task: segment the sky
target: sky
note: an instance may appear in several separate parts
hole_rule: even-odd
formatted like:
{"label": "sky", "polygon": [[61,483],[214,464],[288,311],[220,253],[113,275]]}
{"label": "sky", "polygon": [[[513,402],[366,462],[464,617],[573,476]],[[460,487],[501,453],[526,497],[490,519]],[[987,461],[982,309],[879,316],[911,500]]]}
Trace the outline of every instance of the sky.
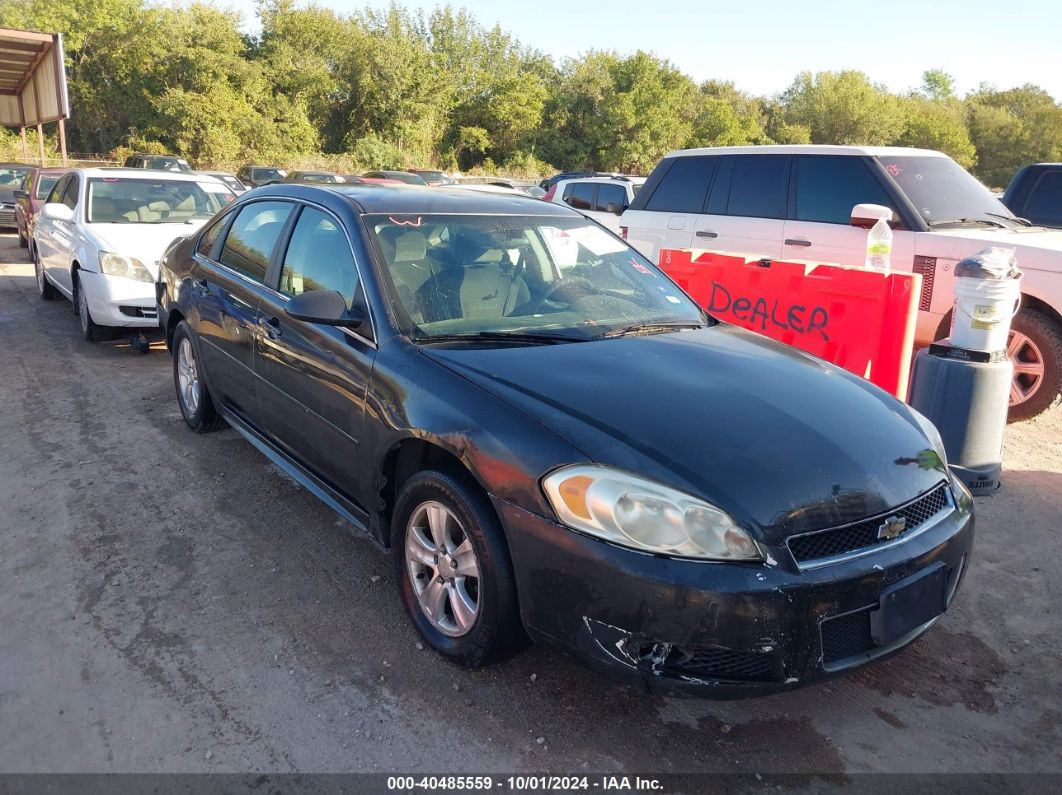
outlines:
{"label": "sky", "polygon": [[[603,2],[564,0],[454,0],[453,6],[466,8],[487,28],[497,23],[523,43],[561,60],[594,49],[613,49],[625,54],[642,49],[666,58],[695,80],[716,79],[732,81],[738,88],[759,95],[782,93],[800,71],[860,70],[895,92],[919,87],[925,69],[942,69],[952,75],[961,95],[985,82],[1003,89],[1034,82],[1062,101],[1062,2],[1047,0],[894,0],[888,2],[803,0],[615,0]],[[385,9],[389,3],[354,0],[315,0],[316,4],[344,13],[367,6]],[[248,31],[255,31],[254,0],[219,0],[219,4],[242,11]],[[441,3],[408,1],[400,4],[429,11]]]}

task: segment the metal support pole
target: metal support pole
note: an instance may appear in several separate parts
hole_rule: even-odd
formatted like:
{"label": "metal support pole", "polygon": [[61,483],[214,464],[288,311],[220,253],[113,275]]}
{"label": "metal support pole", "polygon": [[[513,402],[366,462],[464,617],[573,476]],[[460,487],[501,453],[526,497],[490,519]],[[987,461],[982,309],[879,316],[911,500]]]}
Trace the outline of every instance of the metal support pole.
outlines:
{"label": "metal support pole", "polygon": [[69,163],[68,162],[66,137],[65,126],[65,119],[59,118],[58,123],[60,146],[63,167],[68,167]]}
{"label": "metal support pole", "polygon": [[45,150],[44,141],[43,124],[39,123],[37,125],[38,142],[40,163],[41,167],[45,167]]}
{"label": "metal support pole", "polygon": [[22,150],[23,162],[29,162],[28,143],[25,126],[23,125],[20,129],[21,134]]}

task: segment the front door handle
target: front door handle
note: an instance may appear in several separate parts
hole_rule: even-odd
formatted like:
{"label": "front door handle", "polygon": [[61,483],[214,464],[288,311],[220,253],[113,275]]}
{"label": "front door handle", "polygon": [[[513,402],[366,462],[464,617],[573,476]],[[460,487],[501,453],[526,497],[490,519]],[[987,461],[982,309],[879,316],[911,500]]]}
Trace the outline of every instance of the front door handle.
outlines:
{"label": "front door handle", "polygon": [[274,340],[279,338],[282,334],[280,319],[274,315],[270,317],[263,317],[259,318],[259,324],[268,338]]}
{"label": "front door handle", "polygon": [[809,247],[813,244],[811,241],[803,239],[792,238],[788,238],[784,240],[785,245],[800,247]]}
{"label": "front door handle", "polygon": [[712,231],[706,230],[698,230],[695,234],[699,237],[713,239],[717,238],[718,234]]}
{"label": "front door handle", "polygon": [[209,284],[207,279],[201,278],[202,279],[195,280],[193,284],[193,288],[196,293],[201,296],[207,295],[209,291]]}

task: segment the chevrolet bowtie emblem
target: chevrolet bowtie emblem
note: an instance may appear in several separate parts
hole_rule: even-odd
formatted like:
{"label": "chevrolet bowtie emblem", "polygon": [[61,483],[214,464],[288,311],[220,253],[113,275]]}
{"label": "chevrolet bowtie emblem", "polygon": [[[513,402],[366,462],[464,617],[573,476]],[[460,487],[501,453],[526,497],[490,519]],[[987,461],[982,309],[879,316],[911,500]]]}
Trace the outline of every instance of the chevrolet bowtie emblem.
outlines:
{"label": "chevrolet bowtie emblem", "polygon": [[902,534],[906,528],[906,519],[901,516],[890,516],[878,528],[877,536],[879,540],[891,540],[896,538]]}

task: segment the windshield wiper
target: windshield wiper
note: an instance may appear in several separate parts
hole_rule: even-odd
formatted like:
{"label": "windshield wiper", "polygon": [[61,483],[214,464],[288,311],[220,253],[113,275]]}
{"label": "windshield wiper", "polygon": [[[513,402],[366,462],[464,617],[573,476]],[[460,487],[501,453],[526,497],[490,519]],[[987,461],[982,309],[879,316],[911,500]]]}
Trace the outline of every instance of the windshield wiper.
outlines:
{"label": "windshield wiper", "polygon": [[419,343],[482,342],[494,342],[544,345],[586,341],[590,338],[585,337],[547,332],[536,333],[530,332],[500,332],[482,331],[483,332],[459,333],[418,337],[413,339]]}
{"label": "windshield wiper", "polygon": [[644,334],[666,333],[679,330],[704,328],[706,324],[697,322],[648,322],[606,331],[594,337],[599,339]]}
{"label": "windshield wiper", "polygon": [[1016,216],[1006,216],[1002,214],[990,212],[984,214],[1015,222],[1023,226],[1029,227],[1033,226],[1032,222],[1025,218]]}
{"label": "windshield wiper", "polygon": [[956,218],[952,219],[944,219],[929,221],[927,227],[934,228],[946,225],[969,224],[984,224],[994,226],[1000,228],[1007,229],[1008,227],[1000,222],[982,218]]}

